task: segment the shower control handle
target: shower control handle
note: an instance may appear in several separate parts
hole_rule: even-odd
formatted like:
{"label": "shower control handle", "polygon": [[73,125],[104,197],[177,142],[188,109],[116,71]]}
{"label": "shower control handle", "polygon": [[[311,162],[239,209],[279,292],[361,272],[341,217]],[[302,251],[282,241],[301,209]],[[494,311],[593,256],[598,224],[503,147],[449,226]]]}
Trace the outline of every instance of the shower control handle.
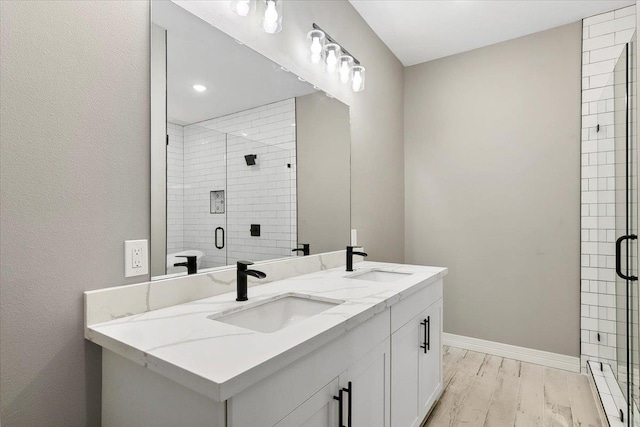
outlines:
{"label": "shower control handle", "polygon": [[638,277],[632,275],[628,276],[622,273],[621,262],[621,247],[623,242],[627,240],[636,240],[638,235],[627,235],[619,237],[616,242],[616,250],[615,254],[616,260],[616,272],[621,279],[632,281],[637,281]]}

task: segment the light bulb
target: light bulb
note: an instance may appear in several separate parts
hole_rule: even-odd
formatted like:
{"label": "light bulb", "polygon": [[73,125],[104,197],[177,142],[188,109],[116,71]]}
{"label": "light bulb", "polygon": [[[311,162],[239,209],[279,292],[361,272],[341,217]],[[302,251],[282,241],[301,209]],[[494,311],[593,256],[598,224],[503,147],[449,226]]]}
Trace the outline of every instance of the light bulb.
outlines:
{"label": "light bulb", "polygon": [[268,33],[272,34],[277,32],[278,26],[278,22],[277,22],[279,18],[278,13],[276,9],[276,0],[266,0],[267,8],[265,14],[263,24],[263,29]]}
{"label": "light bulb", "polygon": [[320,38],[318,37],[313,37],[312,39],[312,43],[310,48],[311,50],[311,59],[313,63],[319,63],[321,59],[322,45],[321,47]]}
{"label": "light bulb", "polygon": [[348,83],[350,74],[350,69],[348,61],[344,60],[342,62],[341,60],[340,70],[339,68],[340,79],[342,83]]}
{"label": "light bulb", "polygon": [[361,73],[358,69],[354,73],[352,83],[352,90],[356,92],[361,90],[362,83],[363,81]]}
{"label": "light bulb", "polygon": [[336,70],[337,60],[336,52],[333,50],[328,50],[327,55],[326,62],[328,71],[333,72]]}
{"label": "light bulb", "polygon": [[238,15],[242,16],[246,16],[249,14],[250,8],[249,0],[238,0],[237,6],[236,7],[236,11]]}

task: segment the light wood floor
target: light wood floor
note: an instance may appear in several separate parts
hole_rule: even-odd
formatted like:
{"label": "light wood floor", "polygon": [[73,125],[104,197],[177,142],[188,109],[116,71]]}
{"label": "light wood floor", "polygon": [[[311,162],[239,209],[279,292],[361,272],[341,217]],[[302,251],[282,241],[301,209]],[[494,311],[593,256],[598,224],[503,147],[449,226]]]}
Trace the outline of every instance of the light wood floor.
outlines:
{"label": "light wood floor", "polygon": [[498,427],[517,426],[529,427],[542,426],[603,426],[590,387],[588,378],[584,375],[460,349],[452,347],[444,347],[444,392],[428,418],[422,427],[457,426],[473,427],[478,426]]}

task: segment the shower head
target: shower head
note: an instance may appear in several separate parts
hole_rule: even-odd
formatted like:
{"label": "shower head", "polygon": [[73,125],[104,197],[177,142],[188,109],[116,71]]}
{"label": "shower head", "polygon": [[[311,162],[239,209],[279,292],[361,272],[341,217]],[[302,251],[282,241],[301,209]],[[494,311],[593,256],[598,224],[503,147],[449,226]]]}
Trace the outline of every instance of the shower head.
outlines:
{"label": "shower head", "polygon": [[252,166],[256,164],[256,161],[257,155],[254,154],[244,155],[247,166]]}

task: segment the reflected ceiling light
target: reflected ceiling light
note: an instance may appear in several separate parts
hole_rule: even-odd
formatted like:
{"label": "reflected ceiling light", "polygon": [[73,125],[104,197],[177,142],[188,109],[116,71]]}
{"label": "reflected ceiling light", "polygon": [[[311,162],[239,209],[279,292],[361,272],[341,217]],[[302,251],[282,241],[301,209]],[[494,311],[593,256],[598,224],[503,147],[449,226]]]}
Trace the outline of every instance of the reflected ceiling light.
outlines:
{"label": "reflected ceiling light", "polygon": [[240,16],[244,17],[249,15],[252,10],[253,10],[254,6],[254,0],[233,0],[230,4],[231,10]]}
{"label": "reflected ceiling light", "polygon": [[265,9],[263,21],[263,30],[270,34],[275,34],[281,31],[282,27],[282,0],[265,0]]}
{"label": "reflected ceiling light", "polygon": [[203,92],[207,90],[207,88],[203,85],[199,84],[195,84],[194,86],[193,84],[193,89],[197,91],[198,92]]}
{"label": "reflected ceiling light", "polygon": [[327,33],[318,26],[317,24],[313,23],[311,31],[307,34],[307,38],[310,42],[309,48],[312,63],[318,63],[323,62],[326,71],[330,74],[337,73],[342,84],[350,84],[351,88],[354,92],[363,92],[365,85],[365,69],[358,60],[339,44]]}

